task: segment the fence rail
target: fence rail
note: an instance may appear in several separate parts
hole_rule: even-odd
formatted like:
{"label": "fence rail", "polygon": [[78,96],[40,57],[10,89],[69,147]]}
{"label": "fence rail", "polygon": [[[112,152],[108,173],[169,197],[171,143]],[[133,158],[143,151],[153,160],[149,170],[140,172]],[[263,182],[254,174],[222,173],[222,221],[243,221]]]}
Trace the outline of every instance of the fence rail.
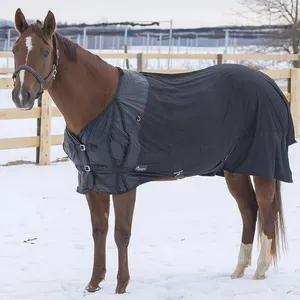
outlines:
{"label": "fence rail", "polygon": [[[58,145],[62,145],[64,136],[62,134],[56,135],[51,135],[51,122],[52,118],[63,117],[58,108],[52,105],[52,100],[47,92],[45,92],[42,99],[40,107],[36,107],[29,111],[21,111],[15,108],[4,109],[0,109],[0,120],[35,119],[39,120],[39,128],[37,136],[24,137],[4,138],[0,138],[0,150],[27,148],[38,148],[38,157],[37,162],[41,165],[49,165],[51,160],[50,154],[51,146]],[[130,53],[125,54],[121,53],[104,53],[98,55],[105,59],[136,59],[137,63],[137,70],[142,71],[162,73],[175,73],[188,72],[193,70],[171,69],[144,69],[145,60],[150,59],[168,59],[215,60],[217,64],[221,64],[229,60],[253,60],[296,61],[300,60],[300,55],[258,54],[174,54]],[[280,87],[290,103],[295,130],[296,137],[299,137],[300,117],[300,69],[292,68],[293,69],[265,70],[260,70],[274,79],[286,79],[289,84]],[[13,84],[11,78],[0,78],[0,89],[13,89]],[[0,70],[0,74],[11,74],[14,69],[6,68]],[[0,57],[4,58],[13,57],[11,53],[0,52]]]}

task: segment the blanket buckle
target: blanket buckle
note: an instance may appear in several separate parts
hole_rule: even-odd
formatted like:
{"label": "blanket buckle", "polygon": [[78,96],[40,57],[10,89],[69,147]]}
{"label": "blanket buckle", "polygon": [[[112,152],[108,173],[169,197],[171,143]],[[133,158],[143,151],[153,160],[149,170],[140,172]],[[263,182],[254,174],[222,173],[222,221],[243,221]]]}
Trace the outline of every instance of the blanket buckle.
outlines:
{"label": "blanket buckle", "polygon": [[90,166],[88,165],[84,165],[84,169],[86,172],[90,172],[91,170]]}

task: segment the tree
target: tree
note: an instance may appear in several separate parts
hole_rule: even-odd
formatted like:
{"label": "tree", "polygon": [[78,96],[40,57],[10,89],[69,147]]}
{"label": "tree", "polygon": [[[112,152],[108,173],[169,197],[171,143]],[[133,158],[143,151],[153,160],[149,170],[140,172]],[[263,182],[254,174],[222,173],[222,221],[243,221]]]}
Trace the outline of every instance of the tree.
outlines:
{"label": "tree", "polygon": [[[254,17],[257,21],[268,20],[271,25],[288,25],[286,29],[278,30],[274,30],[274,32],[271,36],[270,43],[268,46],[274,49],[280,49],[285,51],[290,54],[299,54],[300,50],[300,13],[299,0],[237,0],[238,3],[247,9],[248,15],[250,17]],[[300,61],[294,61],[293,63],[294,67],[300,67]]]}

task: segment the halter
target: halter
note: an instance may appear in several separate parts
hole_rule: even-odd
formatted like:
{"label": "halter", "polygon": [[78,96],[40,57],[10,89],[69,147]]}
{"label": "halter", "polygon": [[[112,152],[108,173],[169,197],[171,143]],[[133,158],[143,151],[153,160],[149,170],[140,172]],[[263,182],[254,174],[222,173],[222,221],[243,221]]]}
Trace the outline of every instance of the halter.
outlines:
{"label": "halter", "polygon": [[34,75],[35,78],[39,81],[41,85],[40,90],[37,94],[36,99],[40,97],[43,94],[44,90],[42,86],[43,85],[47,84],[51,79],[55,80],[56,75],[57,73],[57,69],[59,57],[59,51],[57,47],[57,39],[55,35],[54,33],[53,38],[53,46],[55,51],[54,54],[54,60],[51,72],[49,74],[46,78],[44,78],[35,70],[31,67],[26,65],[21,65],[16,68],[12,76],[13,82],[14,87],[16,83],[16,77],[18,73],[22,70],[28,71],[29,72]]}

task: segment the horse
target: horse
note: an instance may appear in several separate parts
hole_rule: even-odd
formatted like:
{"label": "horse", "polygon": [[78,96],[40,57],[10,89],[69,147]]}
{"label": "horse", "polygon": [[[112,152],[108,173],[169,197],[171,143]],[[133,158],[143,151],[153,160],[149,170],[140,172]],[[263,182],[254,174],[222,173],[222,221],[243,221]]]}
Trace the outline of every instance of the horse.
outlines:
{"label": "horse", "polygon": [[[236,267],[231,275],[232,279],[241,278],[252,261],[252,249],[257,223],[259,232],[260,251],[253,280],[263,280],[273,260],[276,266],[281,248],[285,250],[287,246],[281,191],[281,181],[292,182],[288,158],[288,146],[296,142],[293,125],[288,103],[276,84],[262,72],[235,65],[212,66],[198,72],[168,75],[124,70],[112,65],[58,33],[54,14],[49,10],[44,20],[28,24],[20,7],[15,11],[15,26],[19,36],[13,47],[15,66],[13,81],[12,100],[19,110],[29,110],[46,89],[62,114],[66,124],[64,148],[78,170],[80,187],[77,191],[85,195],[90,212],[94,251],[92,275],[85,289],[91,293],[99,290],[106,273],[106,241],[111,197],[115,214],[114,238],[118,249],[118,264],[116,294],[126,293],[130,278],[128,252],[138,185],[145,182],[178,180],[188,176],[200,175],[207,176],[223,175],[229,192],[235,200],[240,212],[242,221],[242,234]],[[187,142],[190,153],[198,155],[191,166],[186,166],[187,172],[180,169],[181,159],[188,159],[189,155],[181,156],[172,151],[186,151],[183,143]],[[95,128],[101,132],[108,132],[109,139],[102,145],[99,137],[94,150],[87,136],[94,136]],[[107,160],[95,169],[81,162],[88,159],[88,150],[95,165],[102,155],[113,156],[113,162]],[[225,140],[221,134],[211,133],[205,114],[220,125],[217,130],[227,135]],[[137,165],[134,170],[130,169],[125,175],[122,162],[134,160]],[[121,124],[130,112],[131,108],[137,112],[123,128]],[[145,150],[149,155],[140,165],[138,154]],[[208,101],[193,91],[201,88],[205,91]],[[147,116],[146,110],[157,111],[158,116]],[[196,149],[204,139],[210,146]],[[151,103],[147,100],[150,95],[157,97]],[[265,161],[271,165],[270,172],[266,170]],[[163,141],[174,143],[164,148]],[[215,165],[204,165],[213,159]],[[151,143],[162,148],[160,153]],[[172,120],[172,112],[180,119]],[[256,128],[252,131],[247,129],[251,124]],[[223,156],[219,162],[218,154],[221,150]],[[173,163],[168,162],[170,156],[175,157]],[[171,110],[177,105],[181,106],[179,110]],[[233,102],[234,95],[239,95],[237,101]],[[177,86],[184,86],[184,94]],[[166,134],[165,127],[170,130],[170,135]],[[220,121],[221,114],[228,116]],[[168,127],[169,122],[173,124],[172,130]],[[222,103],[231,103],[226,108]],[[126,139],[133,139],[131,145]],[[215,83],[223,89],[215,88]],[[196,106],[201,103],[201,111]],[[161,151],[165,155],[161,160]],[[225,97],[230,94],[229,100]],[[225,132],[227,126],[231,127]],[[248,161],[248,166],[243,168]]]}

